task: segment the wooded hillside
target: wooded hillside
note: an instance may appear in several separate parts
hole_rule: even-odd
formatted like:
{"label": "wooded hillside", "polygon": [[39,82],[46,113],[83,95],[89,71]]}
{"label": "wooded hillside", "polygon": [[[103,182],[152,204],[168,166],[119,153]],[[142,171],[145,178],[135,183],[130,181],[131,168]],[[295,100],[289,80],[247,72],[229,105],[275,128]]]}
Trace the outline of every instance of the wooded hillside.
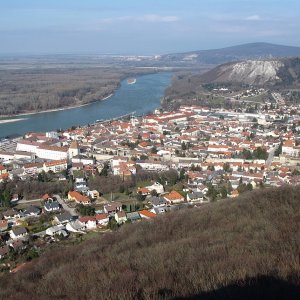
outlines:
{"label": "wooded hillside", "polygon": [[119,230],[85,242],[75,246],[53,249],[47,252],[25,269],[13,275],[6,275],[0,279],[0,299],[161,299],[198,299],[201,295],[202,299],[299,299],[300,269],[299,253],[300,245],[300,187],[289,186],[278,189],[262,189],[244,194],[236,199],[229,199],[198,208],[187,209],[164,215],[154,220],[125,225]]}

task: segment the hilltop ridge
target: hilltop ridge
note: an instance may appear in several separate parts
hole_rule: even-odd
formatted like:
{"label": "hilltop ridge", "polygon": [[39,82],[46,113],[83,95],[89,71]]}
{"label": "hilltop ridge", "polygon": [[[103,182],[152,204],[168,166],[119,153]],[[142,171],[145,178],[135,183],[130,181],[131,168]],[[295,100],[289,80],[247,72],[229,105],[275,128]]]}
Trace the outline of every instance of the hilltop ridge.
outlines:
{"label": "hilltop ridge", "polygon": [[167,62],[176,61],[188,62],[204,64],[211,64],[215,65],[235,61],[245,60],[252,59],[267,59],[276,58],[293,57],[300,56],[300,47],[290,46],[272,44],[270,43],[258,42],[256,43],[250,43],[239,45],[216,49],[202,50],[191,51],[182,53],[176,53],[163,55],[160,59]]}

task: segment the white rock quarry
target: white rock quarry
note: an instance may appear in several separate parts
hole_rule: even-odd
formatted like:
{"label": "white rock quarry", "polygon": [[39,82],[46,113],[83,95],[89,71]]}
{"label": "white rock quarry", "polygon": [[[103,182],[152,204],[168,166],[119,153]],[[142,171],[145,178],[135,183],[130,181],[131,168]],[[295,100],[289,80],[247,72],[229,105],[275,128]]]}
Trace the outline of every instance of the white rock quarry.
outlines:
{"label": "white rock quarry", "polygon": [[278,71],[280,67],[285,65],[281,62],[276,60],[272,60],[266,61],[262,60],[258,61],[258,60],[254,61],[248,60],[249,61],[239,62],[232,65],[227,65],[223,66],[221,71],[219,79],[225,79],[221,77],[225,75],[227,76],[226,81],[243,82],[249,84],[257,84],[262,85],[266,83],[266,82],[280,80],[280,79],[277,75]]}

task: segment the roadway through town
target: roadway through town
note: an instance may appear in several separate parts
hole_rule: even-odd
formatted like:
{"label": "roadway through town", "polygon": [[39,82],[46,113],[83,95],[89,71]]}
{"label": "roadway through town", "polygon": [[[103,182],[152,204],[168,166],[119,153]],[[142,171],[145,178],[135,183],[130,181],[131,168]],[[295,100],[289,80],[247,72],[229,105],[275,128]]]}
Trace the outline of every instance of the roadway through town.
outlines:
{"label": "roadway through town", "polygon": [[73,216],[78,217],[78,215],[75,208],[73,208],[69,207],[66,203],[60,196],[56,194],[57,195],[53,195],[61,205],[65,211],[67,211]]}

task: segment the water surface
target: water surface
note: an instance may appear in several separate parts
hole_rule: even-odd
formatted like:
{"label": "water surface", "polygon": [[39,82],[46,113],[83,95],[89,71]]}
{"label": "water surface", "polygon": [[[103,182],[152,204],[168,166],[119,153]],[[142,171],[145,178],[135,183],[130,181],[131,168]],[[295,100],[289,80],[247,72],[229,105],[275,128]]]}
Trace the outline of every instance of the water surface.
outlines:
{"label": "water surface", "polygon": [[65,110],[20,116],[9,119],[24,119],[16,122],[6,123],[0,124],[0,138],[13,135],[22,135],[27,132],[32,131],[48,131],[67,128],[73,126],[86,125],[100,119],[109,119],[136,111],[137,116],[149,112],[160,106],[161,97],[163,97],[165,89],[170,85],[171,77],[171,73],[158,73],[154,74],[139,76],[135,84],[127,84],[126,80],[122,81],[120,87],[113,96],[106,100],[102,101],[98,101],[85,106]]}

